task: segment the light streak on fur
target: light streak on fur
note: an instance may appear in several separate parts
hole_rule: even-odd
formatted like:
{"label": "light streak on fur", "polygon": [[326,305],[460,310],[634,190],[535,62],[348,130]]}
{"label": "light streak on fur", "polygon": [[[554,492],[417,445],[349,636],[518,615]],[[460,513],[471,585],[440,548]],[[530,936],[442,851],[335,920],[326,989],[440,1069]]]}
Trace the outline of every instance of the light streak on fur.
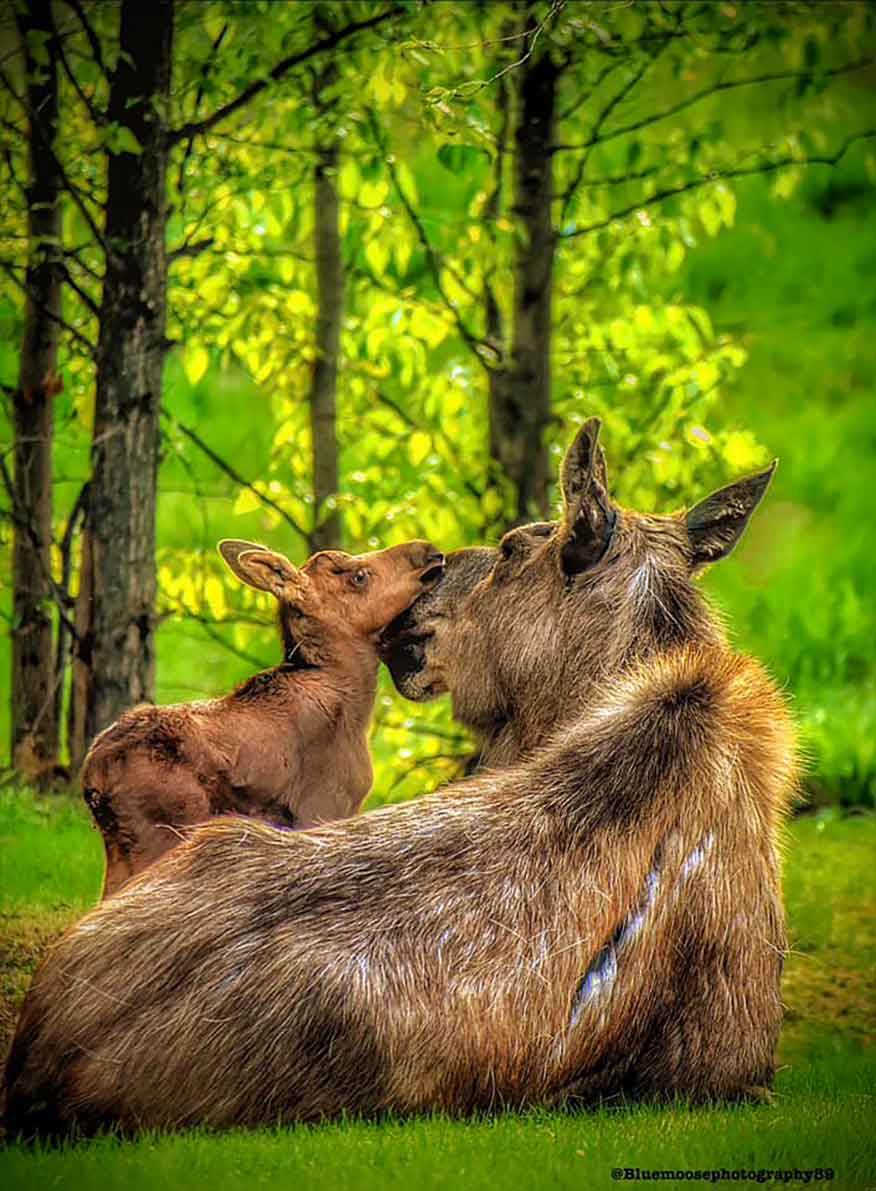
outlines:
{"label": "light streak on fur", "polygon": [[[658,858],[647,875],[643,895],[635,912],[624,920],[593,962],[579,985],[573,1002],[569,1025],[570,1029],[575,1027],[585,1009],[611,996],[618,974],[618,960],[626,949],[640,934],[651,914],[661,887],[661,863]],[[678,881],[672,892],[673,900],[677,899],[688,878],[700,869],[714,847],[714,834],[710,830],[686,857],[681,868]]]}

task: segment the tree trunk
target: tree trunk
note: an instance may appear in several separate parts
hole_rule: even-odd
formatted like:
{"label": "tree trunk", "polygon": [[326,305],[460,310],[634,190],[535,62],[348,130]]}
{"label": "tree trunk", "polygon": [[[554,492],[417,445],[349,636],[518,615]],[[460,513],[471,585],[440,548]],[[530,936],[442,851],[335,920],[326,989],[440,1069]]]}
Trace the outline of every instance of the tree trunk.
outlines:
{"label": "tree trunk", "polygon": [[520,241],[516,260],[511,362],[509,370],[497,373],[491,384],[490,403],[491,450],[515,488],[514,524],[549,516],[550,474],[545,436],[551,413],[550,359],[552,283],[554,258],[552,150],[558,69],[546,53],[538,59],[528,59],[519,71],[519,106],[515,140],[515,188],[514,211],[520,226]]}
{"label": "tree trunk", "polygon": [[[340,547],[342,530],[339,510],[326,510],[324,502],[339,491],[338,447],[336,423],[336,397],[344,289],[344,278],[339,225],[339,208],[336,184],[339,151],[334,132],[323,123],[320,134],[330,139],[318,151],[314,172],[315,227],[314,236],[316,263],[318,308],[316,330],[316,354],[309,397],[313,462],[313,480],[316,520],[310,542],[312,551]],[[318,92],[334,80],[334,68],[329,66],[323,72],[316,89],[317,108],[323,110]]]}
{"label": "tree trunk", "polygon": [[142,151],[109,154],[105,228],[106,266],[100,313],[92,467],[83,563],[91,588],[90,607],[78,618],[88,653],[77,658],[77,671],[87,670],[83,745],[129,706],[152,698],[154,677],[155,525],[160,406],[165,338],[167,266],[165,240],[167,216],[166,173],[169,150],[165,124],[170,86],[173,19],[173,0],[124,0],[120,9],[119,60],[111,81],[108,121],[133,134]]}
{"label": "tree trunk", "polygon": [[[41,782],[51,774],[57,758],[58,736],[55,715],[55,683],[51,597],[53,399],[61,387],[57,366],[61,293],[57,257],[61,237],[60,182],[53,150],[58,118],[57,54],[50,0],[33,0],[21,9],[18,24],[25,52],[29,122],[28,261],[26,276],[27,298],[18,387],[14,400],[14,475],[13,602],[11,756],[13,765],[30,781]],[[48,64],[37,65],[30,50],[28,36],[44,35]]]}
{"label": "tree trunk", "polygon": [[[505,321],[492,276],[486,275],[484,286],[484,310],[485,338],[496,356],[488,374],[488,408],[490,469],[486,483],[500,496],[495,505],[502,512],[485,520],[484,531],[487,535],[501,534],[509,527],[504,515],[507,487],[512,482],[508,466],[510,451],[505,447],[509,433],[513,434],[513,427],[508,428],[509,398],[508,394],[510,375]],[[496,155],[493,166],[493,185],[484,208],[484,219],[495,246],[495,225],[504,212],[505,168],[511,119],[511,96],[504,75],[497,82],[497,95],[500,123],[496,143]],[[508,35],[514,30],[510,23],[504,31]],[[515,504],[517,490],[514,484]]]}
{"label": "tree trunk", "polygon": [[76,775],[81,765],[89,741],[86,735],[86,713],[91,657],[91,623],[92,589],[91,571],[92,559],[88,531],[88,484],[81,494],[82,510],[82,530],[80,542],[80,565],[74,624],[75,635],[72,643],[70,696],[67,711],[67,740],[71,775]]}

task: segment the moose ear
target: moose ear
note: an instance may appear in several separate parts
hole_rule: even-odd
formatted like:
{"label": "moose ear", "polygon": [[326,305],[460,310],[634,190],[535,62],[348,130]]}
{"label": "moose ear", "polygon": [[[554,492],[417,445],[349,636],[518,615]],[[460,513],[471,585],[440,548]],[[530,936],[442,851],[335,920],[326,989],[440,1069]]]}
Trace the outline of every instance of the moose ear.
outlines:
{"label": "moose ear", "polygon": [[276,598],[291,600],[303,594],[309,584],[309,579],[283,555],[257,544],[234,539],[227,539],[220,542],[218,548],[224,560],[236,577],[249,586],[273,594]]}
{"label": "moose ear", "polygon": [[565,506],[564,541],[562,548],[562,563],[564,571],[570,575],[578,574],[596,563],[605,552],[615,520],[615,515],[610,505],[605,457],[598,441],[601,422],[594,416],[585,422],[567,452],[562,465],[560,477]]}
{"label": "moose ear", "polygon": [[689,511],[686,516],[686,526],[692,549],[692,566],[695,568],[719,561],[730,554],[741,537],[751,516],[765,494],[779,461],[775,459],[768,468],[761,472],[736,482],[710,495]]}

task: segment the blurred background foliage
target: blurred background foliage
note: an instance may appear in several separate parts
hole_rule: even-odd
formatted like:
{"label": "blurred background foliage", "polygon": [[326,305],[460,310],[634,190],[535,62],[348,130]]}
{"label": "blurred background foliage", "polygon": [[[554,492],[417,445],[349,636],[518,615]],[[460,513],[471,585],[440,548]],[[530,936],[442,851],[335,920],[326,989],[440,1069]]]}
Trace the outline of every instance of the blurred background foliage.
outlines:
{"label": "blurred background foliage", "polygon": [[[515,304],[528,245],[514,173],[520,153],[521,78],[546,56],[559,65],[553,165],[549,416],[539,430],[554,472],[564,444],[586,415],[600,414],[615,496],[638,510],[671,511],[778,455],[782,461],[770,495],[735,556],[703,579],[735,642],[760,656],[788,691],[803,729],[811,797],[850,804],[876,804],[876,664],[871,496],[876,455],[876,282],[874,101],[876,44],[871,5],[409,3],[381,31],[283,79],[231,119],[178,145],[168,173],[170,269],[157,522],[157,701],[213,696],[281,656],[269,604],[225,573],[214,547],[223,535],[263,540],[301,562],[322,520],[337,512],[344,548],[359,551],[426,536],[445,549],[495,539],[521,510],[491,438],[490,385],[517,360]],[[284,4],[178,4],[172,103],[177,124],[230,100],[321,22],[361,20],[387,6],[372,3]],[[95,363],[77,337],[96,342],[100,258],[79,205],[64,205],[64,241],[79,246],[77,286],[66,290],[53,459],[58,541],[90,467]],[[320,304],[315,265],[314,161],[330,147],[345,281],[337,394],[338,492],[320,501],[314,493],[309,393]],[[372,739],[376,779],[371,804],[412,796],[456,775],[471,746],[451,720],[446,700],[420,707],[400,700],[382,675]],[[0,255],[12,266],[0,276],[0,380],[8,394],[16,384],[24,305],[13,271],[21,260],[25,205],[10,147],[0,210]],[[72,179],[102,201],[106,155],[137,150],[69,93],[62,150]],[[103,77],[82,58],[76,79],[93,106],[102,103]],[[113,5],[89,8],[97,33],[112,46]],[[0,611],[13,631],[10,585],[4,581]],[[67,587],[75,600],[79,569],[75,558]],[[15,123],[14,101],[7,96],[4,129]],[[12,440],[8,405],[1,433]]]}

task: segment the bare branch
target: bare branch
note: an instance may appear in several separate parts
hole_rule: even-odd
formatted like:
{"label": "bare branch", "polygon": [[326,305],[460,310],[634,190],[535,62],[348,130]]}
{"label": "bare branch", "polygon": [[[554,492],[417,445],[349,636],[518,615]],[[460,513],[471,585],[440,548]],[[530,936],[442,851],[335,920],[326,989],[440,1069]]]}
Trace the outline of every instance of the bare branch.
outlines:
{"label": "bare branch", "polygon": [[485,341],[477,337],[466,325],[454,303],[451,302],[441,278],[441,269],[436,252],[429,239],[421,220],[401,185],[393,157],[387,149],[373,113],[369,113],[369,119],[373,135],[384,156],[393,186],[415,230],[425,254],[427,264],[440,298],[453,319],[461,337],[487,372],[491,371],[491,366],[484,353],[495,354],[491,346]]}
{"label": "bare branch", "polygon": [[106,121],[105,116],[97,110],[82,88],[70,64],[64,51],[61,39],[56,35],[58,53],[62,67],[91,120],[95,126],[102,126]]}
{"label": "bare branch", "polygon": [[97,283],[103,284],[103,276],[82,259],[80,254],[86,249],[92,246],[90,240],[85,243],[74,247],[62,249],[60,255],[64,258],[74,261],[77,267],[81,269]]}
{"label": "bare branch", "polygon": [[868,58],[825,71],[784,71],[769,73],[745,79],[723,81],[704,88],[674,105],[659,112],[601,134],[595,134],[580,144],[555,144],[552,148],[554,152],[587,150],[596,144],[601,144],[652,125],[690,107],[704,99],[724,91],[782,80],[807,80],[845,75],[875,64],[876,59]]}
{"label": "bare branch", "polygon": [[[17,499],[12,478],[6,465],[5,458],[0,454],[0,476],[10,498],[11,508],[7,516],[19,530],[27,535],[33,543],[38,544],[38,537],[33,526],[21,513],[20,503]],[[51,597],[56,606],[60,622],[76,641],[80,638],[66,611],[70,604],[70,597],[54,579],[41,561],[40,565],[44,573]],[[36,556],[42,558],[41,553]]]}
{"label": "bare branch", "polygon": [[33,116],[25,99],[17,93],[5,73],[0,69],[0,83],[22,108],[31,121],[31,125],[52,159],[53,165],[56,170],[64,188],[70,195],[79,210],[96,241],[103,246],[104,250],[108,251],[106,241],[86,205],[79,188],[71,182],[51,144],[45,142],[40,120]]}
{"label": "bare branch", "polygon": [[[442,98],[449,97],[458,99],[470,97],[493,84],[524,65],[532,56],[539,38],[549,23],[556,19],[564,6],[566,0],[551,0],[550,9],[541,22],[514,35],[504,38],[499,38],[499,42],[523,39],[529,39],[520,57],[504,66],[487,78],[467,81],[449,89],[439,88],[433,89],[432,96],[438,95]],[[474,46],[498,44],[498,42],[480,42],[468,47],[439,47],[443,50],[447,48],[453,49],[474,48]]]}
{"label": "bare branch", "polygon": [[269,82],[277,82],[296,67],[323,53],[332,50],[359,32],[377,27],[391,18],[402,15],[406,9],[397,4],[370,18],[352,23],[314,43],[305,50],[289,56],[275,65],[266,78],[255,81],[241,91],[239,95],[202,120],[188,122],[177,129],[168,131],[168,142],[172,146],[180,141],[206,132],[238,111],[269,86]]}
{"label": "bare branch", "polygon": [[230,464],[223,459],[193,430],[162,409],[163,415],[219,468],[223,472],[237,484],[253,493],[262,504],[278,513],[282,518],[305,542],[309,542],[309,536],[306,530],[296,522],[286,510],[271,498],[262,492],[251,482],[244,477]]}
{"label": "bare branch", "polygon": [[105,77],[109,79],[109,73],[104,63],[100,41],[96,33],[90,24],[79,0],[64,0],[75,13],[85,33],[92,52],[93,59]]}
{"label": "bare branch", "polygon": [[167,263],[169,267],[176,261],[182,258],[196,258],[206,251],[213,247],[214,241],[213,237],[209,237],[198,241],[187,242],[175,249],[169,252],[167,256]]}
{"label": "bare branch", "polygon": [[18,503],[13,482],[5,461],[5,453],[0,453],[0,476],[6,489],[14,520],[17,516]]}
{"label": "bare branch", "polygon": [[[670,43],[665,41],[657,43],[648,58],[643,61],[640,67],[614,95],[609,98],[598,115],[591,134],[591,139],[599,137],[606,123],[617,108],[635,89],[647,72],[660,57]],[[584,177],[591,154],[591,148],[587,148],[580,157],[574,178],[562,196],[561,225],[565,224],[571,205]],[[676,20],[676,31],[680,27],[682,17],[680,10]]]}
{"label": "bare branch", "polygon": [[[312,160],[317,156],[317,150],[312,146],[294,146],[280,142],[254,139],[247,136],[237,136],[232,133],[219,132],[213,131],[210,137],[236,145],[240,145],[250,150],[262,150],[272,154],[284,154],[297,157],[304,157]],[[361,157],[365,155],[364,151],[349,150],[345,149],[345,157]]]}
{"label": "bare branch", "polygon": [[616,175],[609,175],[602,177],[583,178],[579,185],[579,189],[597,189],[603,187],[623,185],[635,181],[640,181],[653,176],[660,172],[661,166],[653,165],[640,170]]}
{"label": "bare branch", "polygon": [[669,198],[724,179],[770,173],[778,169],[795,166],[821,165],[836,166],[854,142],[876,138],[876,128],[850,135],[833,155],[815,155],[804,158],[788,157],[750,167],[737,167],[725,170],[717,170],[677,185],[659,190],[653,195],[618,210],[606,217],[589,225],[566,232],[558,233],[557,238],[560,242],[601,230],[614,222],[638,211],[657,204]]}
{"label": "bare branch", "polygon": [[[198,112],[205,93],[205,85],[217,54],[228,31],[228,24],[225,23],[212,43],[211,54],[202,65],[201,76],[195,98],[193,109],[194,115]],[[180,163],[177,186],[181,195],[184,191],[185,171],[194,146],[195,135],[191,134],[188,138],[184,153]]]}
{"label": "bare branch", "polygon": [[[183,605],[181,610],[184,615],[186,621],[195,621],[203,630],[206,635],[214,642],[235,656],[253,666],[259,671],[267,668],[264,660],[237,647],[222,636],[213,626],[213,621],[206,617],[193,611],[190,607]],[[180,609],[167,610],[170,615],[179,615]]]}
{"label": "bare branch", "polygon": [[[618,105],[634,90],[654,61],[654,58],[645,60],[627,81],[606,103],[597,117],[591,139],[597,138],[605,122]],[[565,223],[568,211],[584,175],[590,156],[590,147],[581,154],[574,177],[564,193],[560,196],[562,203],[561,223]]]}
{"label": "bare branch", "polygon": [[94,300],[75,280],[66,264],[62,264],[59,266],[61,274],[66,282],[70,287],[79,297],[83,303],[95,317],[99,317],[99,310],[98,306]]}
{"label": "bare branch", "polygon": [[[42,304],[36,303],[37,309],[44,315],[59,325],[77,341],[90,356],[94,357],[97,349],[94,344],[74,326]],[[7,261],[0,261],[0,267],[10,278],[13,282],[26,296],[30,300],[34,300],[25,282],[18,277],[13,267]]]}
{"label": "bare branch", "polygon": [[569,118],[591,97],[595,94],[607,77],[621,66],[621,62],[614,60],[607,63],[588,90],[583,87],[581,92],[564,110],[559,113],[558,121],[560,122]]}
{"label": "bare branch", "polygon": [[[436,446],[436,437],[443,445],[445,450],[456,466],[459,475],[466,476],[466,467],[451,439],[441,430],[429,425],[422,425],[407,412],[403,407],[382,391],[377,390],[375,394],[379,402],[391,410],[405,425],[414,430],[427,434],[432,442],[433,450]],[[471,480],[464,480],[463,485],[476,501],[480,502],[484,494]]]}

